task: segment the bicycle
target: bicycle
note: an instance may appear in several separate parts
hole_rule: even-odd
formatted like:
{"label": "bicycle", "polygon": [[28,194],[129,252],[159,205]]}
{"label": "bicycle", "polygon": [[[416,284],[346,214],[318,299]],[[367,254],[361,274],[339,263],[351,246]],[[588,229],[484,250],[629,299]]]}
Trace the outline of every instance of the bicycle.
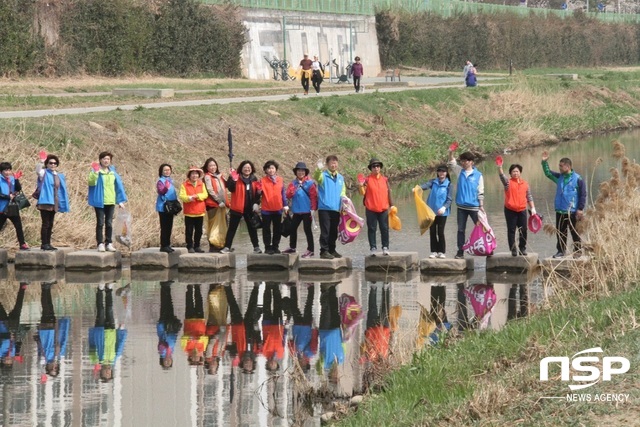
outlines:
{"label": "bicycle", "polygon": [[[264,58],[269,64],[273,70],[273,79],[277,81],[280,79],[280,61],[275,57],[271,60],[265,56],[264,57]],[[285,80],[284,77],[283,80]]]}
{"label": "bicycle", "polygon": [[283,60],[279,62],[279,65],[281,69],[281,77],[282,81],[286,81],[291,80],[293,81],[297,79],[295,75],[290,75],[289,72],[290,65],[288,61],[287,60]]}

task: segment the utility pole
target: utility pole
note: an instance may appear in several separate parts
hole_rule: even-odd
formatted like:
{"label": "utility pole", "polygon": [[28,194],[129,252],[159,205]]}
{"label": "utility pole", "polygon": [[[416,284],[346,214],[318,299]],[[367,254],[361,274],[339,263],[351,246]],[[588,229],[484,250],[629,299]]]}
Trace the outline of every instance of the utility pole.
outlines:
{"label": "utility pole", "polygon": [[286,16],[283,15],[282,22],[283,42],[283,60],[286,61]]}

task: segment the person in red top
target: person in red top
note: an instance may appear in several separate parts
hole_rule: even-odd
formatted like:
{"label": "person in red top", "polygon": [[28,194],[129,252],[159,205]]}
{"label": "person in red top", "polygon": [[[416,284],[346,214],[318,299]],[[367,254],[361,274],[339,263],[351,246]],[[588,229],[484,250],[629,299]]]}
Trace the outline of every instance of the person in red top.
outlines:
{"label": "person in red top", "polygon": [[215,215],[222,209],[226,215],[227,195],[226,182],[218,166],[217,162],[214,158],[210,157],[205,162],[202,169],[205,172],[203,181],[209,197],[205,200],[207,218],[206,235],[209,242],[209,252],[217,252],[223,247],[217,247],[211,243],[212,234]]}
{"label": "person in red top", "polygon": [[376,236],[377,225],[379,224],[380,228],[383,255],[389,255],[389,224],[388,220],[389,210],[393,204],[391,200],[391,190],[388,182],[388,178],[382,175],[381,170],[384,164],[376,158],[372,158],[369,163],[368,167],[371,173],[365,180],[364,183],[359,183],[361,193],[364,197],[364,204],[366,208],[366,215],[370,252],[371,256],[375,256],[377,251]]}
{"label": "person in red top", "polygon": [[266,175],[261,180],[261,210],[263,226],[262,231],[264,244],[266,253],[271,255],[280,253],[279,246],[281,235],[282,216],[283,212],[287,214],[289,210],[287,203],[283,178],[277,175],[277,171],[279,167],[278,163],[273,160],[269,160],[264,164],[263,169]]}
{"label": "person in red top", "polygon": [[[499,167],[499,173],[500,179],[504,186],[505,192],[505,206],[504,210],[508,233],[508,241],[509,247],[513,256],[522,255],[527,255],[526,249],[527,239],[527,205],[530,207],[532,216],[536,214],[535,207],[528,183],[521,178],[522,166],[518,164],[512,164],[509,169],[510,178],[509,180],[505,177],[501,164]],[[519,231],[519,243],[517,246],[515,237],[516,229]]]}
{"label": "person in red top", "polygon": [[300,62],[299,66],[301,83],[304,90],[304,95],[308,95],[309,88],[313,61],[309,57],[308,53],[304,53],[303,58]]}
{"label": "person in red top", "polygon": [[266,359],[266,369],[270,372],[274,372],[278,370],[284,357],[285,332],[283,321],[283,310],[282,299],[278,282],[266,282],[263,298],[263,315],[262,328],[263,340],[262,353]]}
{"label": "person in red top", "polygon": [[187,180],[181,186],[179,194],[179,198],[183,203],[183,211],[185,218],[185,226],[186,242],[189,253],[200,253],[205,252],[200,248],[200,244],[203,232],[203,221],[206,210],[205,200],[209,196],[202,180],[204,174],[202,170],[196,167],[191,167],[187,174]]}
{"label": "person in red top", "polygon": [[253,247],[253,253],[261,253],[257,232],[251,220],[254,213],[260,213],[260,183],[255,175],[255,166],[250,160],[243,160],[238,167],[240,174],[231,169],[230,178],[227,182],[227,189],[231,193],[229,226],[227,232],[225,246],[220,253],[229,253],[231,249],[236,232],[241,219],[244,218]]}

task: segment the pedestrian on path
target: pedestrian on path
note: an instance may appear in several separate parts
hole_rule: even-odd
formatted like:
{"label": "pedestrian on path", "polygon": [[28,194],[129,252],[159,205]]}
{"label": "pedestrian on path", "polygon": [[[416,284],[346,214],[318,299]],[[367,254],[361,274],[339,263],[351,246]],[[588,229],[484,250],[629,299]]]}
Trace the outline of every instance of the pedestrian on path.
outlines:
{"label": "pedestrian on path", "polygon": [[361,79],[364,73],[363,70],[363,66],[360,60],[361,60],[359,56],[355,56],[355,62],[352,66],[350,70],[350,74],[352,77],[355,90],[356,94],[360,92],[360,85]]}
{"label": "pedestrian on path", "polygon": [[317,96],[320,92],[320,86],[323,81],[324,75],[324,66],[319,60],[317,55],[314,55],[314,59],[312,63],[312,77],[311,79],[313,87],[315,90]]}
{"label": "pedestrian on path", "polygon": [[309,90],[309,86],[312,73],[312,67],[313,61],[308,57],[308,53],[304,53],[303,58],[300,62],[299,67],[301,83],[304,90],[304,95],[308,95]]}

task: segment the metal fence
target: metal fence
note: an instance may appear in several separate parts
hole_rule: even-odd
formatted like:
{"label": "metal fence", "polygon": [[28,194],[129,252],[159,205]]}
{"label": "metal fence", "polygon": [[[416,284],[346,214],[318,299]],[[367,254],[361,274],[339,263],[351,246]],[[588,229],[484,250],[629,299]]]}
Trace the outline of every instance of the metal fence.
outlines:
{"label": "metal fence", "polygon": [[[469,2],[457,0],[199,0],[204,4],[216,4],[231,3],[245,8],[268,9],[322,13],[365,15],[374,15],[377,9],[385,9],[404,10],[410,12],[431,12],[447,17],[460,13],[470,13],[474,14],[483,13],[489,14],[502,13],[511,13],[526,16],[532,13],[544,16],[554,15],[562,18],[571,16],[573,10],[562,10],[516,6]],[[640,22],[640,14],[624,14],[588,12],[587,16],[608,22],[621,23],[635,23]]]}

